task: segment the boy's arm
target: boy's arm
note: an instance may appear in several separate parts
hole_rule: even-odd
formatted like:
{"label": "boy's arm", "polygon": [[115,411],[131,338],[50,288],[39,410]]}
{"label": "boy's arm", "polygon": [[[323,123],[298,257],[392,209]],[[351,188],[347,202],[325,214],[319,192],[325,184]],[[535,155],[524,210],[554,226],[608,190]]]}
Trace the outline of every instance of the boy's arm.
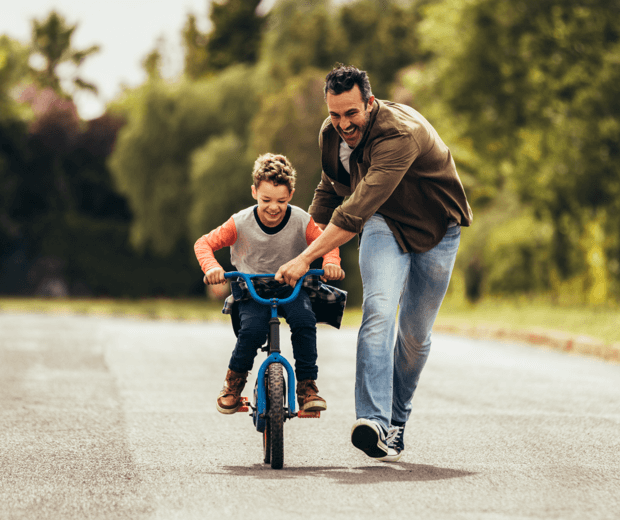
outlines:
{"label": "boy's arm", "polygon": [[[323,279],[326,280],[344,280],[345,274],[341,267],[341,260],[339,254],[339,248],[337,247],[323,255],[323,268],[325,272]],[[322,230],[312,217],[311,218],[306,230],[306,241],[308,246],[322,234]]]}
{"label": "boy's arm", "polygon": [[195,253],[201,268],[205,274],[204,282],[208,284],[225,283],[224,272],[221,266],[214,257],[214,251],[231,246],[236,242],[237,236],[237,232],[233,217],[231,217],[228,221],[214,230],[198,239],[194,246]]}

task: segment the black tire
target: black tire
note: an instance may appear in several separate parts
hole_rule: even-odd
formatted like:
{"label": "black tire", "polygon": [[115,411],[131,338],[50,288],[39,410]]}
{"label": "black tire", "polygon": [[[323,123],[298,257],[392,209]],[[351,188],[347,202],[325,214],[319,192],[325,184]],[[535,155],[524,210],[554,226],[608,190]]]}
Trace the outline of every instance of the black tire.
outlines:
{"label": "black tire", "polygon": [[284,452],[284,439],[283,432],[285,408],[284,409],[285,393],[285,386],[283,374],[283,367],[278,363],[274,363],[269,366],[268,377],[268,418],[266,428],[268,431],[268,438],[270,442],[270,457],[272,469],[281,469],[283,466]]}

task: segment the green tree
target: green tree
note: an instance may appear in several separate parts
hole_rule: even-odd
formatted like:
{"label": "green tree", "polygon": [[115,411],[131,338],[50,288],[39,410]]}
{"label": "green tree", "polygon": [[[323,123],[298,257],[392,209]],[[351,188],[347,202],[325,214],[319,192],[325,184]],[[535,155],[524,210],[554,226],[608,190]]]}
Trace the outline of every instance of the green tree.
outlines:
{"label": "green tree", "polygon": [[198,29],[195,15],[189,14],[185,25],[182,32],[182,36],[184,49],[184,72],[186,76],[192,79],[197,79],[206,74],[209,70],[208,63],[208,57],[206,45],[207,41],[207,35],[203,33]]}
{"label": "green tree", "polygon": [[[256,83],[253,71],[243,66],[233,67],[213,78],[200,81],[169,84],[162,82],[150,83],[127,94],[115,107],[128,121],[121,131],[114,151],[109,163],[118,188],[128,198],[134,218],[132,225],[132,242],[140,251],[149,251],[166,257],[178,246],[185,248],[192,241],[189,217],[195,197],[193,193],[190,173],[192,153],[206,144],[211,138],[231,132],[239,139],[241,148],[247,145],[249,125],[257,103]],[[238,193],[220,193],[217,185],[211,189],[223,197],[236,198]]]}
{"label": "green tree", "polygon": [[[34,71],[38,84],[44,87],[50,87],[59,93],[69,97],[77,90],[86,90],[96,93],[98,87],[78,76],[79,68],[88,57],[100,50],[99,45],[94,45],[86,49],[78,50],[72,48],[71,41],[78,24],[68,25],[64,17],[53,10],[44,21],[34,19],[32,23],[32,48],[35,56],[39,56],[43,59],[44,65],[42,69]],[[73,71],[67,78],[60,78],[58,70],[59,66],[65,63],[73,64]]]}
{"label": "green tree", "polygon": [[206,74],[215,74],[232,65],[239,64],[252,65],[258,61],[262,32],[266,18],[257,14],[257,8],[262,0],[225,0],[211,2],[209,16],[212,28],[209,33],[203,33],[197,28],[196,17],[192,14],[188,15],[187,20],[182,32],[183,42],[185,50],[184,67],[185,74],[191,78],[196,79]]}
{"label": "green tree", "polygon": [[390,90],[398,72],[402,69],[423,60],[425,56],[419,49],[417,27],[420,20],[419,11],[419,2],[412,2],[408,5],[392,0],[360,0],[355,2],[344,4],[339,11],[339,25],[342,29],[344,37],[340,44],[341,61],[345,61],[349,64],[354,64],[368,72],[375,95],[381,98],[388,98],[391,94]]}
{"label": "green tree", "polygon": [[213,27],[207,39],[207,52],[209,68],[215,72],[234,64],[252,64],[257,61],[264,18],[258,15],[256,11],[262,0],[226,0],[220,3],[216,1],[212,2],[210,16]]}
{"label": "green tree", "polygon": [[[223,223],[232,215],[242,209],[255,203],[251,196],[252,172],[253,164],[256,158],[254,153],[249,150],[244,142],[232,131],[222,135],[214,136],[192,153],[190,169],[190,187],[192,195],[191,211],[189,218],[190,237],[197,239]],[[226,252],[220,257],[224,265],[228,264]]]}
{"label": "green tree", "polygon": [[300,3],[294,0],[280,0],[270,14],[269,28],[263,40],[261,58],[262,64],[267,66],[274,79],[282,84],[288,77],[298,75],[308,68],[316,68],[327,72],[336,61],[342,61],[344,41],[336,23],[337,13],[328,0],[312,0]]}
{"label": "green tree", "polygon": [[27,114],[23,106],[16,102],[10,94],[11,90],[28,75],[28,49],[19,43],[5,36],[0,36],[0,252],[0,257],[11,250],[11,242],[19,236],[23,225],[22,210],[18,203],[21,180],[28,161],[27,138]]}
{"label": "green tree", "polygon": [[298,174],[298,182],[293,203],[305,209],[309,206],[320,177],[321,170],[318,140],[319,131],[323,122],[328,115],[323,95],[324,73],[315,69],[307,69],[303,74],[290,78],[285,84],[283,89],[264,96],[259,110],[252,122],[252,148],[259,153],[271,152],[284,154],[290,159]]}
{"label": "green tree", "polygon": [[158,46],[148,53],[146,57],[142,60],[142,67],[147,76],[147,81],[151,82],[156,81],[162,79],[162,74],[161,70],[162,66],[162,53]]}
{"label": "green tree", "polygon": [[[532,206],[538,218],[552,224],[552,259],[560,277],[566,279],[588,268],[589,248],[600,250],[603,243],[606,257],[603,261],[609,271],[618,270],[620,223],[609,216],[617,214],[620,194],[620,97],[618,57],[620,50],[620,3],[595,0],[576,4],[567,0],[551,0],[537,3],[476,0],[470,2],[446,1],[428,7],[421,29],[426,47],[435,54],[424,73],[412,72],[409,79],[417,99],[444,127],[448,126],[477,158],[474,162],[477,180],[498,190],[504,186],[519,193],[521,201]],[[592,243],[592,237],[600,235],[593,228],[602,230],[607,237]]]}
{"label": "green tree", "polygon": [[24,111],[23,106],[16,102],[11,94],[11,90],[17,85],[25,82],[29,80],[30,70],[28,66],[28,61],[30,52],[28,47],[2,34],[0,41],[0,119],[4,119],[16,117],[22,119],[26,119],[27,115]]}
{"label": "green tree", "polygon": [[391,95],[391,88],[400,69],[421,61],[426,56],[419,49],[417,26],[419,21],[418,2],[403,3],[396,0],[359,0],[338,5],[328,0],[316,0],[300,3],[293,0],[280,0],[270,14],[270,25],[263,41],[263,61],[269,63],[272,73],[281,81],[292,75],[297,75],[307,68],[315,68],[327,72],[337,62],[354,65],[369,72],[374,93],[380,97],[387,98]]}

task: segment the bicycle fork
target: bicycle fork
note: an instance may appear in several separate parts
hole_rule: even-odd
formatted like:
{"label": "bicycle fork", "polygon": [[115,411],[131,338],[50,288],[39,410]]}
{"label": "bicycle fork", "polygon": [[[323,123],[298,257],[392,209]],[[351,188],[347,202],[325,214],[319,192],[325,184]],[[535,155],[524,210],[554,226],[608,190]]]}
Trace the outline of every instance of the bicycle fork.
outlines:
{"label": "bicycle fork", "polygon": [[256,410],[254,410],[255,424],[257,431],[264,432],[265,427],[266,407],[266,393],[265,376],[268,366],[273,363],[280,363],[285,369],[287,373],[288,385],[288,412],[286,418],[291,418],[296,416],[295,406],[296,402],[295,383],[295,378],[294,371],[288,360],[281,355],[279,330],[280,332],[280,321],[277,315],[277,304],[273,303],[271,309],[271,317],[269,323],[269,334],[268,349],[269,355],[261,365],[257,376],[256,403]]}

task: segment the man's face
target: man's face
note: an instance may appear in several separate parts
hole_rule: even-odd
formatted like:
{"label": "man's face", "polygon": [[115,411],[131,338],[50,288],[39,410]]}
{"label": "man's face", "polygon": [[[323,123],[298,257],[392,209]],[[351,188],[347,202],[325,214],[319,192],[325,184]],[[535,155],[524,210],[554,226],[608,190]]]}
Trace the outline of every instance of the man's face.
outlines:
{"label": "man's face", "polygon": [[369,116],[374,102],[374,96],[371,96],[366,105],[363,101],[361,91],[356,84],[352,89],[337,95],[327,92],[326,100],[332,124],[344,141],[353,149],[360,141],[367,125]]}
{"label": "man's face", "polygon": [[262,223],[268,227],[274,227],[281,223],[286,213],[288,203],[291,199],[295,190],[289,191],[288,186],[282,184],[276,185],[269,181],[262,181],[257,188],[252,184],[252,197],[258,201],[258,215]]}

